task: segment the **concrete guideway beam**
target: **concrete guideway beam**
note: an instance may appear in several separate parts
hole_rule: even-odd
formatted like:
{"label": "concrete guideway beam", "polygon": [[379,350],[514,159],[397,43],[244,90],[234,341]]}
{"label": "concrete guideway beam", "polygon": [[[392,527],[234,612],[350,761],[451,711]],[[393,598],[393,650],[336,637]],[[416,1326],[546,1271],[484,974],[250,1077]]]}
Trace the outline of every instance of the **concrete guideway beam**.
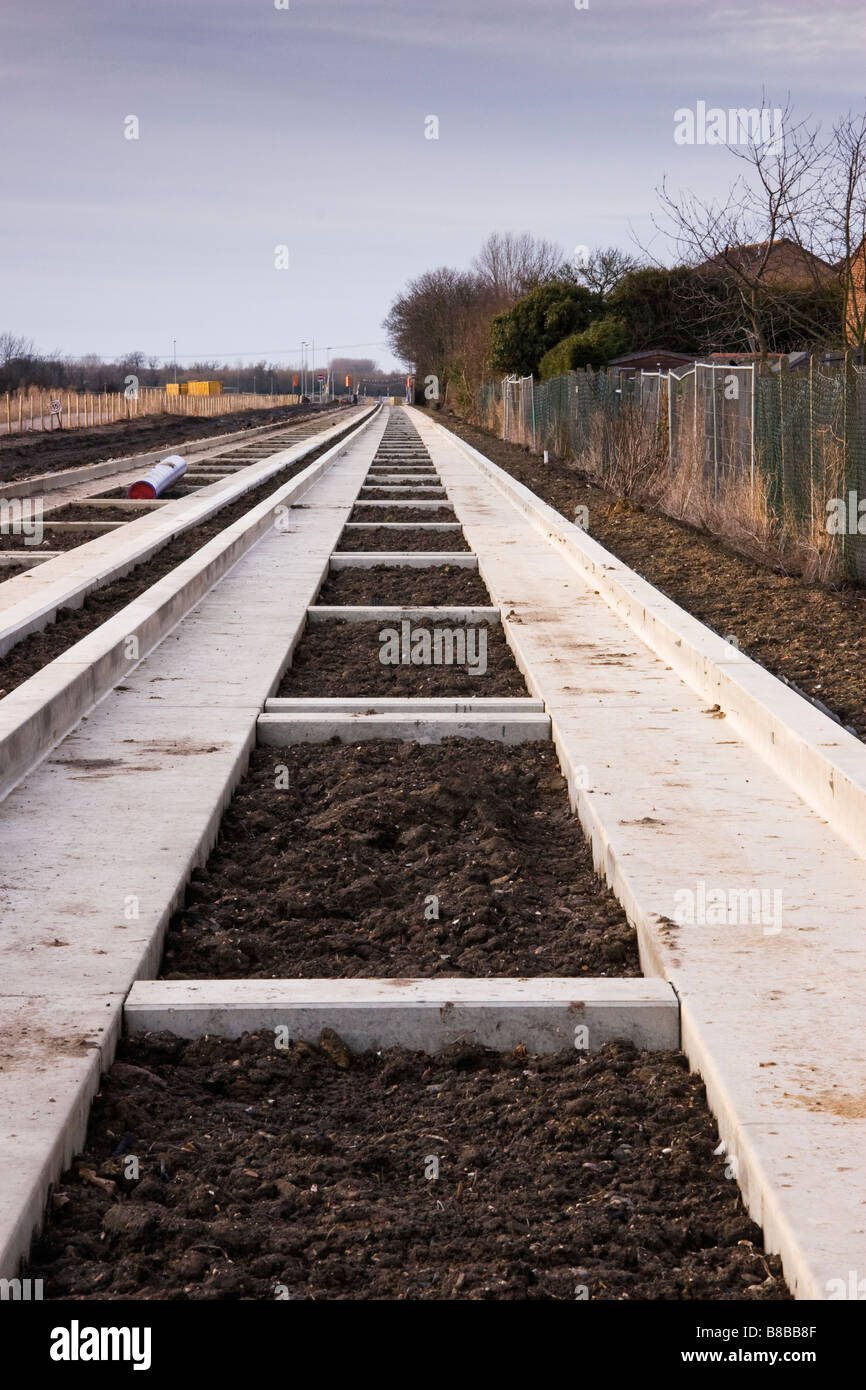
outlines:
{"label": "concrete guideway beam", "polygon": [[258,745],[279,747],[326,742],[335,737],[344,742],[377,739],[396,739],[423,744],[435,744],[446,738],[479,738],[508,745],[551,740],[551,727],[548,715],[521,712],[506,718],[503,714],[460,713],[368,713],[359,711],[345,714],[268,712],[258,717]]}
{"label": "concrete guideway beam", "polygon": [[506,1052],[521,1044],[533,1055],[573,1048],[592,1052],[611,1040],[627,1041],[642,1049],[676,1049],[679,1045],[679,1005],[673,988],[659,979],[416,979],[140,981],[133,986],[124,1009],[125,1029],[132,1035],[164,1030],[189,1040],[206,1035],[236,1038],[247,1032],[284,1030],[286,1040],[316,1043],[323,1027],[333,1028],[354,1053],[399,1047],[435,1054],[461,1041]]}

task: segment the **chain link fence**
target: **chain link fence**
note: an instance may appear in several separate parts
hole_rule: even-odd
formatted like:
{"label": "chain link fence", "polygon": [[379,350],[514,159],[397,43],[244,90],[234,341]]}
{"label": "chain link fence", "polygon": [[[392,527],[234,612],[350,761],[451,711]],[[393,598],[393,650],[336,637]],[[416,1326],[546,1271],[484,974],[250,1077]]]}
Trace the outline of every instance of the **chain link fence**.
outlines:
{"label": "chain link fence", "polygon": [[615,480],[629,434],[627,420],[637,421],[645,443],[651,439],[653,459],[666,458],[669,478],[655,485],[662,506],[689,520],[724,531],[725,514],[738,510],[738,528],[771,528],[780,550],[811,549],[848,574],[866,583],[866,369],[850,362],[827,368],[813,358],[802,371],[760,369],[757,365],[698,364],[684,372],[639,372],[629,376],[605,371],[575,371],[539,384],[529,377],[484,383],[476,404],[480,422],[507,440],[539,453],[547,449],[610,481]]}

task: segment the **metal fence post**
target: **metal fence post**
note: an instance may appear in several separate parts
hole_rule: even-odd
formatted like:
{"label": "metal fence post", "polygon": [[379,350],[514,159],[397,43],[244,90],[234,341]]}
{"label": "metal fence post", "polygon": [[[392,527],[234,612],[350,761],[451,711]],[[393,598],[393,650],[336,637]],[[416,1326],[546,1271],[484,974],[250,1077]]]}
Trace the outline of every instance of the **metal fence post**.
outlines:
{"label": "metal fence post", "polygon": [[755,443],[757,408],[756,377],[756,363],[751,363],[751,392],[752,390],[750,417],[750,430],[751,434],[750,447],[750,486],[752,494],[754,493],[755,471]]}
{"label": "metal fence post", "polygon": [[716,366],[714,362],[711,367],[712,375],[711,380],[712,400],[713,446],[714,474],[714,496],[718,495],[719,474],[718,455],[717,397],[716,386]]}
{"label": "metal fence post", "polygon": [[531,373],[529,377],[529,387],[532,410],[532,425],[533,437],[532,452],[537,454],[537,433],[536,414],[534,384],[534,377]]}
{"label": "metal fence post", "polygon": [[669,471],[672,475],[674,471],[673,454],[673,436],[674,422],[672,372],[670,368],[667,374],[668,408],[669,452]]}

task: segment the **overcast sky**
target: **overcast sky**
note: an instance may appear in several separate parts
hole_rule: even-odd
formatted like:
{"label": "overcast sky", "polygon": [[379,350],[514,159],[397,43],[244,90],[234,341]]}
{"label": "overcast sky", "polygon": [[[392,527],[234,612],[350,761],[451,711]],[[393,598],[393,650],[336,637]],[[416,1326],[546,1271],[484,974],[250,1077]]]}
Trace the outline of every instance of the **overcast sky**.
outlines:
{"label": "overcast sky", "polygon": [[[570,247],[649,239],[659,180],[721,193],[734,162],[724,147],[675,145],[673,112],[701,101],[724,107],[793,101],[799,114],[830,120],[865,97],[866,35],[863,0],[591,0],[579,11],[572,0],[293,0],[282,10],[271,0],[8,0],[0,24],[2,216],[0,220],[0,327],[34,338],[39,349],[118,355],[133,348],[167,358],[176,337],[178,356],[294,358],[300,341],[315,337],[320,360],[329,345],[392,363],[380,322],[407,278],[440,263],[466,265],[490,230],[528,230]],[[288,246],[289,269],[275,269],[275,246]],[[439,140],[425,139],[425,117],[439,118]],[[124,138],[129,115],[139,121],[139,139]]]}

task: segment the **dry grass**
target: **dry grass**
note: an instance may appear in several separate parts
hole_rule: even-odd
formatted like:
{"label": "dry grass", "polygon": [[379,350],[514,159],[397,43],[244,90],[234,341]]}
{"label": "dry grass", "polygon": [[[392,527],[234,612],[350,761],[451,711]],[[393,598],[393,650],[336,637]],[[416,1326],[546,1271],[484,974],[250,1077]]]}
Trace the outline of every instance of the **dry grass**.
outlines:
{"label": "dry grass", "polygon": [[807,515],[799,515],[789,502],[783,502],[781,514],[772,506],[768,478],[758,465],[754,480],[739,466],[721,466],[719,490],[715,491],[713,467],[706,462],[704,439],[679,438],[674,467],[670,467],[666,422],[657,424],[653,413],[628,402],[612,421],[600,412],[592,419],[588,444],[576,461],[582,469],[599,480],[612,494],[636,501],[723,539],[730,547],[760,563],[827,584],[840,582],[845,576],[844,556],[838,538],[829,533],[826,526],[826,501],[845,494],[845,461],[841,443],[830,438],[823,440],[820,455],[820,487],[814,489]]}
{"label": "dry grass", "polygon": [[638,501],[653,501],[660,493],[667,468],[667,437],[637,404],[625,403],[613,418],[598,412],[592,417],[587,445],[577,461],[583,469],[594,476],[616,495]]}
{"label": "dry grass", "polygon": [[[719,486],[716,492],[713,464],[706,461],[706,440],[694,438],[690,427],[676,433],[674,468],[670,467],[667,410],[626,400],[613,417],[597,410],[589,422],[589,436],[578,456],[573,454],[568,420],[554,418],[536,450],[547,448],[560,459],[573,459],[586,475],[596,479],[607,491],[687,523],[725,541],[733,549],[762,564],[827,585],[838,584],[846,579],[846,559],[840,539],[827,530],[827,501],[846,495],[848,486],[843,445],[831,430],[819,431],[814,444],[813,480],[806,505],[795,506],[790,497],[774,505],[768,473],[756,459],[754,482],[738,456],[719,458]],[[466,419],[503,438],[503,401],[477,392]]]}

